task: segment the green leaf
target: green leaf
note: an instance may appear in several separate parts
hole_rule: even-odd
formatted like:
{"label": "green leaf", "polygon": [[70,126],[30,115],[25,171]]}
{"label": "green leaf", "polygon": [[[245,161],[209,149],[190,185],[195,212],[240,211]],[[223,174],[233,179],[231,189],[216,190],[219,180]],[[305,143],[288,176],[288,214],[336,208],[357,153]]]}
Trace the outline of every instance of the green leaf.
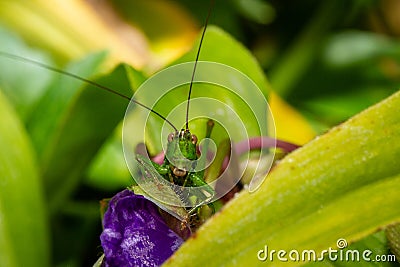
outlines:
{"label": "green leaf", "polygon": [[397,40],[393,40],[385,36],[374,33],[358,31],[352,30],[354,31],[347,31],[331,36],[328,41],[322,56],[325,63],[331,67],[342,68],[356,65],[377,64],[379,57],[385,56],[395,58],[399,58],[400,55],[398,51],[399,47]]}
{"label": "green leaf", "polygon": [[115,133],[100,149],[93,160],[90,166],[87,178],[85,182],[95,188],[99,188],[105,190],[114,190],[116,191],[132,184],[132,178],[126,165],[123,150],[121,138],[121,128],[117,127]]}
{"label": "green leaf", "polygon": [[326,34],[340,18],[334,14],[340,13],[345,5],[342,1],[325,1],[318,3],[318,8],[313,12],[312,17],[307,19],[307,25],[303,27],[300,33],[295,39],[291,41],[289,48],[283,53],[269,72],[268,76],[275,91],[282,97],[288,96],[292,91],[294,86],[299,82],[317,55],[318,47],[324,39]]}
{"label": "green leaf", "polygon": [[5,266],[9,267],[18,266],[49,266],[49,237],[42,185],[40,180],[33,150],[28,137],[22,124],[1,91],[0,92],[0,112],[1,116],[0,125],[0,173],[1,177],[0,188],[0,266]]}
{"label": "green leaf", "polygon": [[102,256],[100,256],[93,266],[94,267],[101,267],[104,257],[104,253]]}
{"label": "green leaf", "polygon": [[[225,206],[223,210],[209,221],[171,257],[165,266],[244,266],[252,266],[262,264],[257,258],[257,252],[267,245],[271,249],[296,250],[313,249],[318,253],[329,247],[335,248],[336,241],[340,238],[345,238],[347,242],[352,243],[391,223],[400,221],[400,195],[397,191],[400,187],[400,166],[397,162],[400,157],[400,116],[398,110],[400,103],[400,91],[384,101],[370,108],[289,155],[275,167],[259,190],[251,194],[245,191]],[[274,265],[279,265],[283,262],[273,261]]]}
{"label": "green leaf", "polygon": [[245,17],[250,20],[253,20],[258,23],[263,24],[267,24],[272,22],[275,18],[275,14],[276,12],[274,7],[270,4],[266,2],[258,0],[249,0],[245,1],[241,0],[234,0],[233,2],[237,7],[239,12]]}

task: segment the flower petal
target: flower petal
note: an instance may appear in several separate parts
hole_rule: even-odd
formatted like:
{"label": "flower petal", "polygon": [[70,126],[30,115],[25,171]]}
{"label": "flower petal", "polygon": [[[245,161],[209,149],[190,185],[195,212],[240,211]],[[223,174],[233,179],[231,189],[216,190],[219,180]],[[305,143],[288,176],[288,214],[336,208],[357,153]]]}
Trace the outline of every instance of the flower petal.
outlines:
{"label": "flower petal", "polygon": [[167,226],[160,215],[157,206],[147,199],[128,190],[124,190],[113,197],[105,214],[103,221],[104,229],[100,237],[105,256],[105,266],[159,266],[176,251],[183,242],[183,240]]}

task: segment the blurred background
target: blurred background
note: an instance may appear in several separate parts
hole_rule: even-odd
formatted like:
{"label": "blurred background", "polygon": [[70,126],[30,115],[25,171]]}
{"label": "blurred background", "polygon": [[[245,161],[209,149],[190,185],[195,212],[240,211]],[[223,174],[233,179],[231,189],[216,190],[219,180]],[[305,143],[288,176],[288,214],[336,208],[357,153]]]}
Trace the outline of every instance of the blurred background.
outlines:
{"label": "blurred background", "polygon": [[[130,183],[131,179],[124,162],[120,141],[120,126],[126,102],[116,100],[105,104],[109,97],[98,92],[78,93],[82,84],[38,67],[7,59],[3,55],[0,59],[0,84],[3,106],[10,115],[1,117],[2,130],[11,131],[10,120],[22,137],[16,136],[12,146],[4,136],[2,144],[4,157],[0,159],[0,180],[0,217],[9,218],[0,230],[0,247],[9,247],[0,253],[0,263],[10,263],[2,266],[20,266],[26,248],[20,243],[35,244],[39,252],[25,260],[42,264],[34,266],[85,266],[93,264],[101,254],[99,238],[101,227],[99,200],[110,197]],[[249,50],[263,71],[274,93],[270,100],[275,103],[275,120],[290,125],[282,126],[284,139],[302,144],[397,91],[400,83],[400,2],[395,0],[308,0],[304,1],[230,0],[216,0],[209,23],[220,27]],[[53,1],[37,0],[31,2],[0,0],[0,50],[20,55],[74,72],[86,77],[94,76],[106,84],[116,82],[137,86],[152,74],[177,60],[191,49],[198,37],[209,7],[209,1],[175,0],[123,1]],[[100,77],[122,62],[129,63],[135,70],[131,76],[121,73],[120,69],[114,70],[110,76]],[[99,121],[89,126],[84,119],[89,116],[100,117]],[[17,160],[11,163],[5,159],[14,155]],[[29,169],[26,162],[31,162],[33,167]],[[107,55],[99,51],[109,50]]]}

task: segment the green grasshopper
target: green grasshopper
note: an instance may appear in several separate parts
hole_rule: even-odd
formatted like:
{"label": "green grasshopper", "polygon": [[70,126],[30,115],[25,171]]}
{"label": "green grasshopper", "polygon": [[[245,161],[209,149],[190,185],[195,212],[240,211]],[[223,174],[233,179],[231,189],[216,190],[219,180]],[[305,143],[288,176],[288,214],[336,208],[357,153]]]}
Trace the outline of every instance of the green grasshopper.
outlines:
{"label": "green grasshopper", "polygon": [[[159,199],[173,199],[174,203],[180,202],[182,206],[192,206],[192,208],[186,208],[158,202],[150,197],[137,186],[132,188],[136,193],[141,194],[155,201],[161,208],[167,211],[182,222],[181,227],[189,226],[192,230],[197,228],[215,211],[212,202],[206,206],[208,200],[211,200],[215,194],[215,190],[204,181],[204,170],[198,171],[191,170],[191,167],[185,164],[185,159],[194,160],[198,159],[196,144],[197,144],[197,137],[188,130],[182,129],[183,130],[172,133],[168,136],[168,145],[163,164],[160,165],[151,161],[144,156],[137,154],[136,159],[144,180],[140,185],[147,184],[148,187],[146,191],[151,191],[152,195],[162,194]],[[173,184],[184,187],[203,187],[202,196],[200,196],[204,201],[198,204],[192,203],[179,189],[173,188],[163,181],[168,181]],[[214,123],[210,120],[208,124],[208,128],[206,138],[208,138]],[[176,164],[172,164],[168,159],[173,159]]]}
{"label": "green grasshopper", "polygon": [[[204,169],[198,170],[197,161],[199,157],[197,150],[197,144],[198,140],[196,136],[189,131],[188,120],[190,97],[192,89],[194,76],[196,71],[196,65],[198,61],[202,43],[206,30],[212,7],[210,6],[209,11],[202,34],[192,75],[188,96],[186,118],[186,125],[185,129],[179,130],[167,119],[163,115],[143,104],[135,99],[128,97],[112,89],[82,77],[76,75],[33,60],[9,53],[0,51],[1,56],[31,64],[79,80],[103,90],[110,92],[126,99],[148,110],[165,121],[166,123],[170,124],[174,131],[168,135],[168,145],[165,154],[164,162],[160,165],[151,161],[147,157],[140,155],[136,155],[137,165],[141,172],[141,179],[152,193],[150,196],[138,186],[131,187],[137,194],[141,194],[148,198],[182,222],[182,228],[187,226],[193,230],[198,228],[210,215],[214,213],[214,207],[212,203],[209,203],[215,195],[215,190],[205,182],[204,175]],[[185,193],[174,187],[165,183],[167,181],[174,185],[182,187],[201,187],[202,189],[197,197],[199,199],[188,198]],[[154,195],[161,195],[163,200],[166,197],[174,200],[174,203],[180,203],[183,205],[172,205],[158,201],[152,197]],[[210,138],[211,133],[214,123],[210,120],[207,125],[206,138]],[[205,153],[208,145],[204,145],[203,152]],[[200,165],[205,163],[199,162]]]}

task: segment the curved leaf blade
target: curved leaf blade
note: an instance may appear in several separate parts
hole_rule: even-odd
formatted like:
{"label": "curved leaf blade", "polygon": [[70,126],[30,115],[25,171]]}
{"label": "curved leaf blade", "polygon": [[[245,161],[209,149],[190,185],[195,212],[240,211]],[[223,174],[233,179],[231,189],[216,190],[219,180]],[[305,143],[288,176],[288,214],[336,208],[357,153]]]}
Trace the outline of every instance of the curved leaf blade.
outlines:
{"label": "curved leaf blade", "polygon": [[0,90],[0,112],[2,117],[0,121],[0,173],[1,177],[0,188],[0,266],[49,266],[49,237],[43,192],[37,166],[34,157],[34,153],[27,135],[22,124],[3,95]]}
{"label": "curved leaf blade", "polygon": [[[186,242],[166,264],[166,266],[206,265],[217,266],[237,266],[262,264],[257,258],[257,252],[267,245],[271,248],[289,251],[293,249],[314,249],[318,252],[333,246],[338,238],[345,238],[350,242],[354,242],[386,225],[400,220],[398,187],[400,189],[400,166],[396,163],[400,155],[400,117],[398,111],[400,104],[400,92],[370,108],[286,157],[271,173],[259,190],[252,194],[245,192],[229,203],[223,210],[201,228],[195,237]],[[283,264],[275,261],[273,265]]]}

